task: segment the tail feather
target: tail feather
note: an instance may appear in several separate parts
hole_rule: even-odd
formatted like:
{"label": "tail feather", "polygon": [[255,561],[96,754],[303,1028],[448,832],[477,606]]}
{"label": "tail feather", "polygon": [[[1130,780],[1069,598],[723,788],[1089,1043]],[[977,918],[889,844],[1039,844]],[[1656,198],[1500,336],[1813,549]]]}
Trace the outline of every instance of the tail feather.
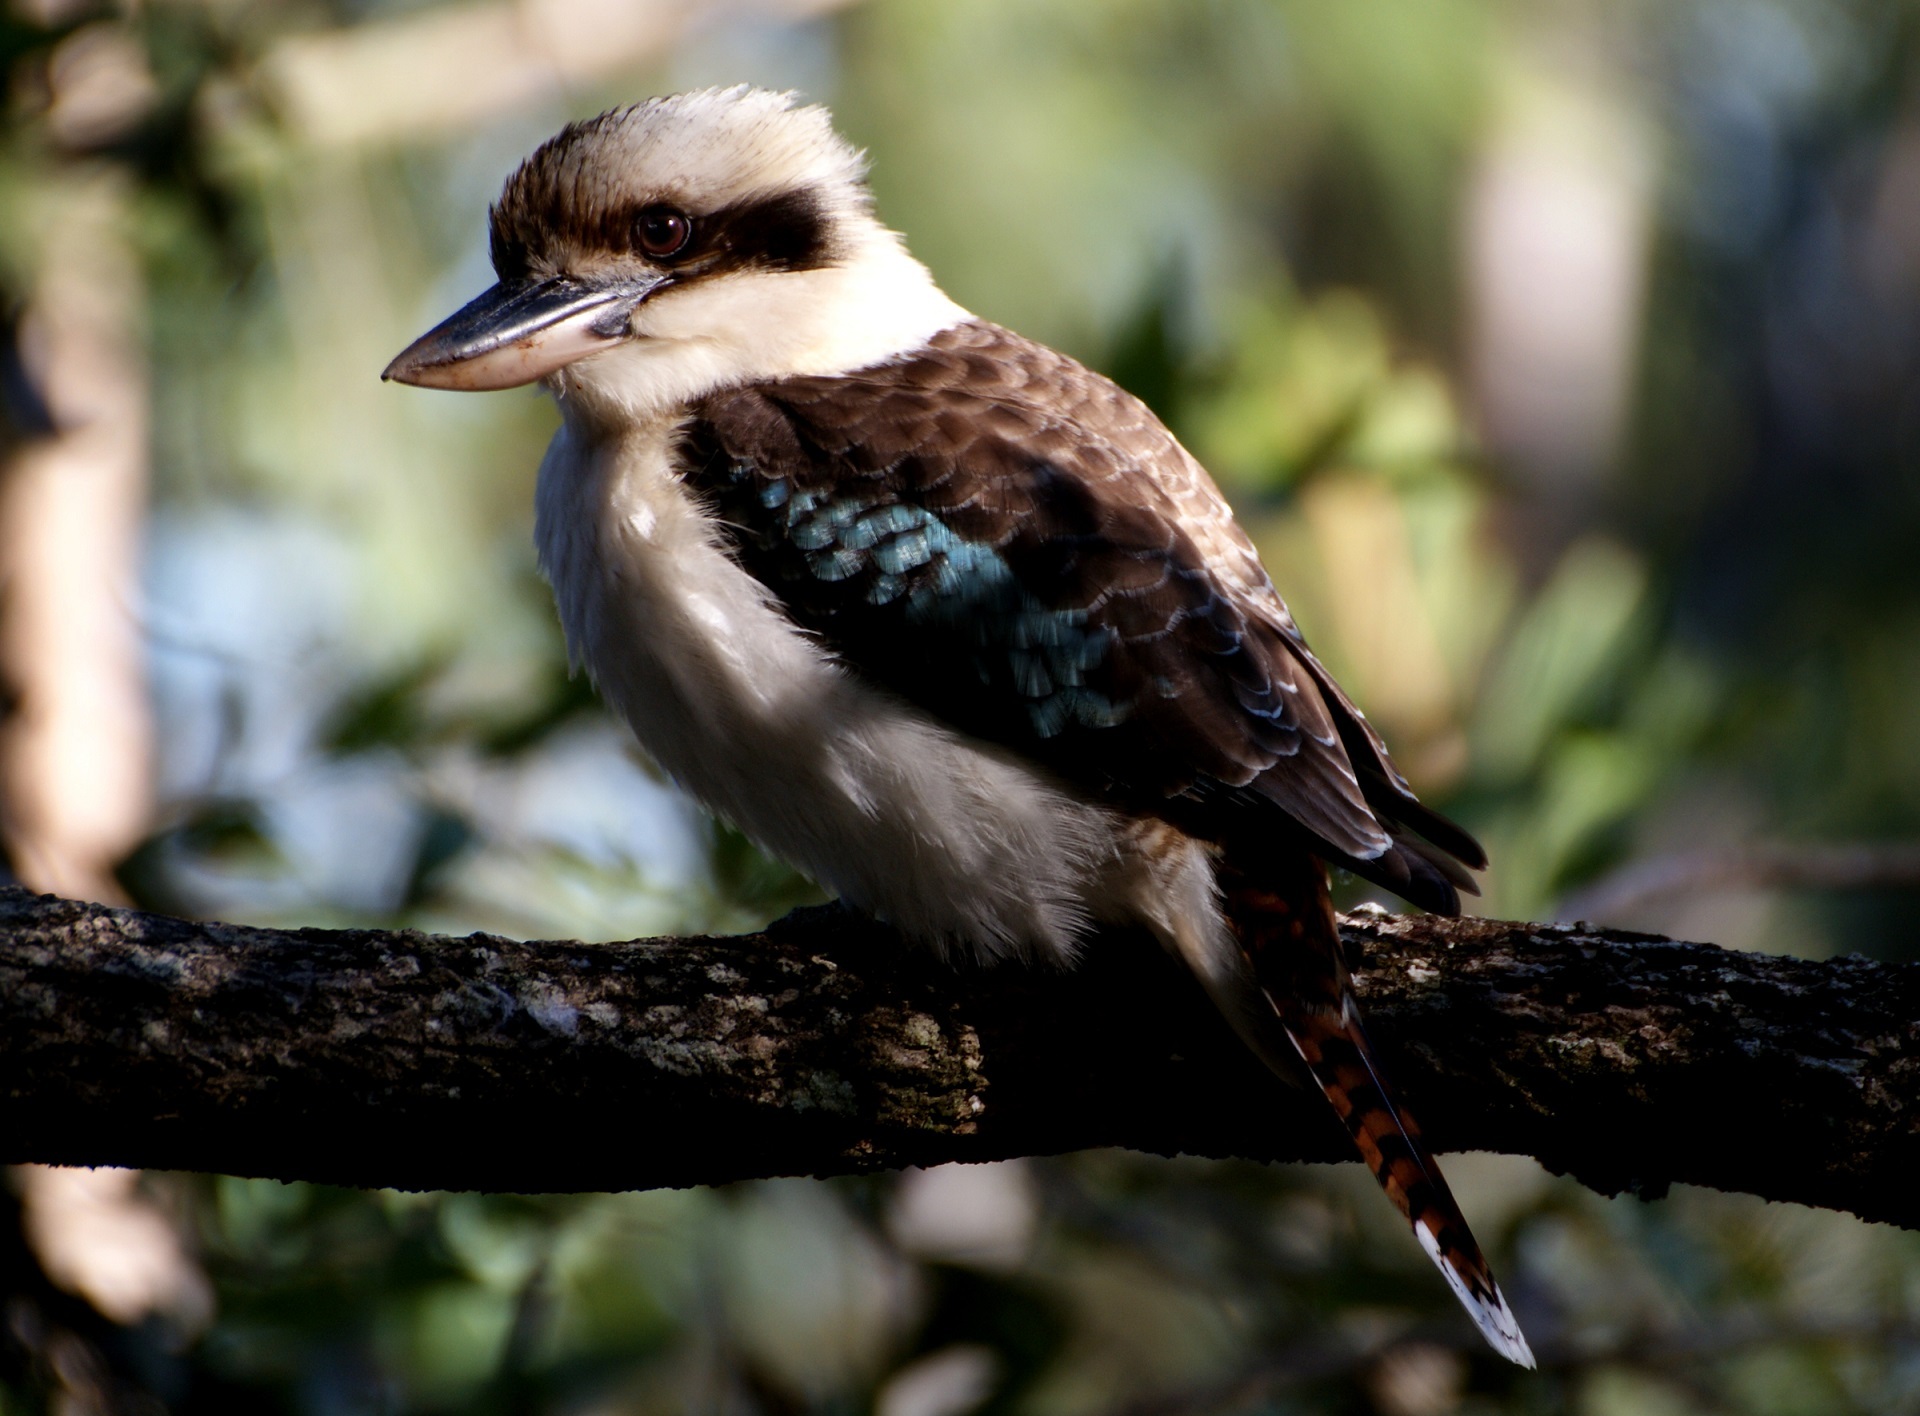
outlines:
{"label": "tail feather", "polygon": [[1399,1103],[1387,1082],[1362,1023],[1342,957],[1323,866],[1303,854],[1299,866],[1262,873],[1268,884],[1256,885],[1243,876],[1227,875],[1227,910],[1260,993],[1297,1054],[1346,1127],[1359,1152],[1490,1345],[1513,1362],[1532,1369],[1534,1357],[1412,1116]]}

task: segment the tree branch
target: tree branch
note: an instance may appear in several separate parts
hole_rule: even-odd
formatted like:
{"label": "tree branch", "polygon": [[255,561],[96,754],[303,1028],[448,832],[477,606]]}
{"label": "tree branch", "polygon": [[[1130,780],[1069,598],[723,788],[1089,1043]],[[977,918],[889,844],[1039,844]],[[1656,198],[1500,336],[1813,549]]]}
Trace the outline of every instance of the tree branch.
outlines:
{"label": "tree branch", "polygon": [[[150,1166],[371,1186],[537,1191],[651,1188],[792,1173],[826,1174],[1107,1146],[1264,1159],[1345,1160],[1348,1142],[1319,1098],[1279,1085],[1245,1054],[1185,975],[1143,938],[1103,935],[1077,970],[949,969],[837,907],[800,911],[755,936],[592,945],[357,931],[247,929],[85,905],[0,891],[0,1161]],[[1657,1193],[1679,1180],[1820,1205],[1920,1228],[1915,1111],[1920,965],[1795,961],[1584,927],[1356,916],[1345,921],[1377,1043],[1436,1147],[1525,1153],[1600,1190]]]}

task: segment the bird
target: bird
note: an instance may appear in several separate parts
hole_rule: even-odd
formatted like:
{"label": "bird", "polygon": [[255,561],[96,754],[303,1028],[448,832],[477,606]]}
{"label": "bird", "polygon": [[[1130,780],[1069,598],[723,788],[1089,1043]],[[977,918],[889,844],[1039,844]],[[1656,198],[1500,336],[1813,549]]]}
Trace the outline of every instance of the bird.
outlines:
{"label": "bird", "polygon": [[1144,929],[1186,967],[1244,1043],[1275,1072],[1323,1091],[1365,1161],[1492,1348],[1528,1368],[1533,1354],[1417,1127],[1386,1079],[1359,1012],[1331,903],[1328,867],[1342,867],[1436,914],[1455,914],[1487,857],[1470,834],[1418,800],[1376,732],[1314,655],[1213,478],[1144,404],[1095,371],[960,307],[875,213],[864,155],[799,95],[738,86],[653,97],[567,126],[521,162],[488,212],[495,285],[404,349],[382,377],[428,388],[481,391],[541,383],[562,415],[536,480],[534,537],[575,669],[584,668],[657,765],[707,809],[857,908],[954,962],[1017,958],[1069,967],[1102,926]]}

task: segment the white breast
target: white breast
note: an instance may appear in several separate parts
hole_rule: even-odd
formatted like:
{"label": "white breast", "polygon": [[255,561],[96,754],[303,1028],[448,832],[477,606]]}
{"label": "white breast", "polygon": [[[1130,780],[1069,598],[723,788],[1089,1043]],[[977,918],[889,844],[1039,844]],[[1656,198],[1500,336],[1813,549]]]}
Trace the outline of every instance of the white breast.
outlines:
{"label": "white breast", "polygon": [[[570,649],[663,769],[708,808],[853,903],[940,947],[963,945],[985,956],[1028,951],[1065,957],[1093,918],[1130,918],[1165,927],[1168,906],[1137,858],[1138,825],[1066,788],[1011,755],[953,731],[907,703],[860,682],[793,626],[771,595],[722,551],[714,525],[670,469],[671,420],[664,418],[597,444],[569,425],[555,438],[540,472],[536,532],[542,567],[554,588]],[[1165,865],[1196,880],[1194,846]]]}

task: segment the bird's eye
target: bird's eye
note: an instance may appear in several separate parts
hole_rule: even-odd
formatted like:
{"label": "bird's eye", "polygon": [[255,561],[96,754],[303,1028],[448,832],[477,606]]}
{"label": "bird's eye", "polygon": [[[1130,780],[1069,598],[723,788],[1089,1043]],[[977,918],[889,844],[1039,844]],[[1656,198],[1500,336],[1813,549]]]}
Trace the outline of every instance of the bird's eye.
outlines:
{"label": "bird's eye", "polygon": [[693,229],[691,220],[680,211],[664,206],[651,206],[642,211],[635,221],[635,238],[641,250],[648,256],[663,259],[679,254],[689,244]]}

